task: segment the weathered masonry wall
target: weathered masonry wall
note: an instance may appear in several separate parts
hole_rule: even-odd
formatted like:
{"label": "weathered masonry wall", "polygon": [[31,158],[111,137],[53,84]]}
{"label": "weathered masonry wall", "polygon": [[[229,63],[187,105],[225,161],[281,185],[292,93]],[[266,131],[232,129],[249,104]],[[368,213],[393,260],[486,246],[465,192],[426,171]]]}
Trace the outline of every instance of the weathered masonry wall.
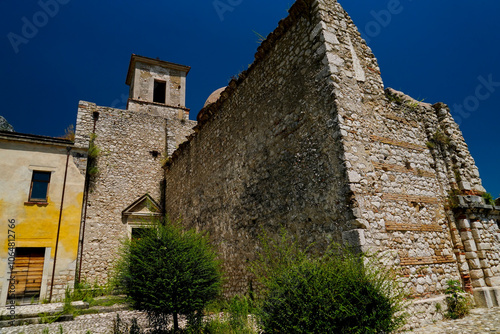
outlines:
{"label": "weathered masonry wall", "polygon": [[[133,229],[143,227],[155,219],[162,216],[165,191],[162,165],[179,145],[191,134],[195,122],[189,120],[189,110],[185,106],[186,76],[190,68],[186,66],[132,54],[126,81],[130,88],[127,110],[100,107],[88,102],[80,102],[77,120],[76,134],[76,146],[88,148],[91,139],[100,152],[96,158],[91,157],[90,169],[95,175],[87,174],[86,194],[82,221],[80,250],[81,272],[81,279],[105,281],[115,262],[117,252],[123,239],[131,237]],[[157,89],[165,89],[163,101],[154,102],[154,90],[161,98],[162,92]],[[166,85],[156,85],[163,81]]]}
{"label": "weathered masonry wall", "polygon": [[81,273],[83,277],[91,281],[98,280],[102,283],[107,279],[108,274],[114,263],[116,252],[120,245],[120,240],[127,237],[127,226],[122,219],[122,211],[143,195],[148,194],[159,204],[162,199],[161,187],[163,176],[161,161],[166,149],[166,135],[167,121],[164,117],[98,106],[94,104],[81,101],[79,105],[77,124],[76,145],[83,147],[88,147],[91,132],[96,134],[95,144],[101,151],[97,159],[98,174],[89,178],[89,186],[86,211],[84,209],[84,232],[83,253]]}
{"label": "weathered masonry wall", "polygon": [[209,232],[223,257],[225,272],[229,279],[226,294],[244,293],[248,291],[249,279],[245,264],[255,256],[257,235],[264,229],[272,236],[283,226],[307,245],[315,241],[320,247],[328,240],[341,241],[345,221],[350,220],[349,197],[346,191],[346,174],[341,159],[343,152],[340,144],[333,90],[326,79],[324,38],[316,11],[309,9],[305,3],[300,2],[292,7],[290,15],[260,48],[251,69],[240,76],[240,80],[231,82],[219,101],[200,112],[197,134],[186,144],[182,145],[166,172],[166,212],[174,219],[181,217],[185,224]]}
{"label": "weathered masonry wall", "polygon": [[458,206],[454,209],[457,222],[455,236],[458,232],[464,247],[459,250],[459,257],[464,266],[468,266],[470,269],[469,275],[476,301],[481,307],[493,307],[500,306],[500,206],[494,206],[489,203],[485,203],[481,197],[472,195],[458,196]]}
{"label": "weathered masonry wall", "polygon": [[153,66],[139,62],[138,61],[134,73],[133,85],[131,88],[133,101],[131,101],[133,105],[140,105],[140,102],[147,102],[149,105],[153,98],[153,90],[150,88],[154,86],[154,80],[158,79],[166,82],[166,99],[165,103],[170,106],[179,107],[185,106],[186,74],[178,70],[166,68],[159,66]]}
{"label": "weathered masonry wall", "polygon": [[186,225],[209,231],[223,256],[228,279],[227,294],[246,292],[249,284],[245,266],[256,251],[255,236],[263,229],[273,233],[283,224],[305,244],[315,241],[320,248],[328,239],[347,242],[363,250],[385,255],[385,263],[398,267],[403,283],[416,302],[409,308],[413,315],[408,327],[414,327],[441,317],[436,312],[436,303],[442,303],[447,279],[458,279],[479,298],[488,298],[488,305],[498,304],[499,248],[498,220],[495,207],[480,215],[464,215],[452,205],[461,196],[475,196],[484,193],[478,171],[463,138],[446,105],[420,103],[396,91],[384,89],[377,61],[348,16],[335,0],[308,1],[300,0],[290,9],[290,14],[258,49],[254,64],[229,84],[219,100],[200,111],[195,135],[174,153],[166,171],[166,211],[173,218],[182,217]]}

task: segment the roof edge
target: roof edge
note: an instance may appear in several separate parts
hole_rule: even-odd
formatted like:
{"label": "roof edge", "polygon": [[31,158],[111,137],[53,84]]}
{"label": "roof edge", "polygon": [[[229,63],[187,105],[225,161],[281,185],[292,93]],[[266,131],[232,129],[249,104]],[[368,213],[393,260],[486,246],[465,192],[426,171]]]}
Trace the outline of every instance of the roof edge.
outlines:
{"label": "roof edge", "polygon": [[66,146],[74,147],[74,142],[70,140],[66,139],[59,138],[39,135],[27,134],[16,132],[0,131],[0,139],[15,140],[17,141],[28,142],[43,144],[50,144],[54,145],[68,147]]}

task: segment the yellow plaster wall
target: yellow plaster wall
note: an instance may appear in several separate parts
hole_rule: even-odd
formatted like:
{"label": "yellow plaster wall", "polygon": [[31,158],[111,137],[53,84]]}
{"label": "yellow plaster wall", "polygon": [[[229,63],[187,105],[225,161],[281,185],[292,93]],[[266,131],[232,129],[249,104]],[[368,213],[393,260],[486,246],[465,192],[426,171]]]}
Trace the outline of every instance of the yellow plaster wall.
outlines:
{"label": "yellow plaster wall", "polygon": [[[0,265],[0,285],[4,281],[7,269],[8,235],[8,219],[15,219],[16,247],[38,247],[51,248],[51,261],[54,257],[66,162],[66,149],[36,144],[0,141],[0,257],[2,265]],[[75,270],[74,265],[76,263],[84,185],[84,177],[79,171],[70,156],[69,162],[59,240],[59,246],[57,258],[56,277],[60,271]],[[47,205],[27,204],[32,176],[32,170],[52,171],[49,187]]]}

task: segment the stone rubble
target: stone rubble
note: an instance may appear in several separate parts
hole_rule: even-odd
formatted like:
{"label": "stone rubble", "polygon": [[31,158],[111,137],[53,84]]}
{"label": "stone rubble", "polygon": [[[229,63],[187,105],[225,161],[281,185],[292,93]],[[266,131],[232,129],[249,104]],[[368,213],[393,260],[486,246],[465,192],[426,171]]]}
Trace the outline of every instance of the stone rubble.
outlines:
{"label": "stone rubble", "polygon": [[500,333],[500,307],[497,307],[488,309],[484,308],[473,309],[469,315],[462,319],[441,321],[435,324],[420,328],[412,331],[408,331],[407,333],[436,334],[473,334],[496,333]]}

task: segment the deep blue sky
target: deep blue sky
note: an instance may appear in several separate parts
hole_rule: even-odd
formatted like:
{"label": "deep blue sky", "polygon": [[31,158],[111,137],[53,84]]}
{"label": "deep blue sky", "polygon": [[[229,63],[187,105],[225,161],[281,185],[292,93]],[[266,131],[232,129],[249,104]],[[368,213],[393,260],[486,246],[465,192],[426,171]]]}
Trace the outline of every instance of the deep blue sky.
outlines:
{"label": "deep blue sky", "polygon": [[[230,8],[219,16],[214,6],[214,0],[112,0],[59,0],[59,7],[51,17],[41,14],[42,8],[38,1],[2,0],[0,6],[0,113],[20,132],[54,136],[62,135],[67,125],[75,123],[78,100],[85,100],[106,106],[124,107],[128,89],[125,80],[130,55],[134,53],[191,66],[187,89],[187,102],[193,120],[212,90],[226,85],[232,76],[247,68],[252,61],[259,39],[254,31],[265,36],[275,28],[279,20],[285,16],[293,0],[217,0]],[[479,168],[486,188],[495,197],[500,196],[500,179],[498,175],[500,160],[499,136],[500,108],[500,0],[400,0],[390,17],[377,17],[376,13],[389,9],[398,0],[345,0],[340,2],[367,38],[380,64],[385,85],[431,103],[442,101],[450,105]],[[16,52],[7,35],[23,36],[23,27],[26,21],[40,25],[37,31],[25,31],[26,38]],[[484,87],[484,82],[492,81],[498,85]],[[460,114],[458,104],[466,107]],[[42,0],[43,4],[57,0]]]}

